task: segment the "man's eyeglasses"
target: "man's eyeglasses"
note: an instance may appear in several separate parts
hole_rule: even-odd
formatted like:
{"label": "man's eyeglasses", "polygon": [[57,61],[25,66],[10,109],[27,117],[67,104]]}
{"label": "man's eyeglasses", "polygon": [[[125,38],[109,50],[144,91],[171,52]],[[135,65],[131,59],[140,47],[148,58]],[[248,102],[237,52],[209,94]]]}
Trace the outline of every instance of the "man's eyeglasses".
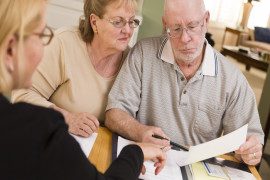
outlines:
{"label": "man's eyeglasses", "polygon": [[121,18],[115,19],[111,19],[107,18],[106,20],[110,22],[114,27],[119,28],[123,28],[128,22],[129,27],[131,28],[135,28],[139,26],[140,25],[140,21],[137,19],[126,21],[125,19]]}
{"label": "man's eyeglasses", "polygon": [[46,25],[44,32],[42,33],[33,33],[33,35],[35,35],[39,36],[40,39],[42,39],[43,43],[44,46],[48,45],[51,41],[54,35],[54,34],[51,28],[47,26]]}
{"label": "man's eyeglasses", "polygon": [[202,25],[201,22],[201,21],[205,19],[205,14],[201,20],[197,22],[193,22],[189,23],[186,27],[183,27],[179,25],[175,25],[170,27],[167,29],[167,33],[170,38],[177,38],[181,37],[184,30],[185,30],[187,34],[191,36],[195,35],[199,35],[202,31],[202,27],[204,26],[204,20]]}

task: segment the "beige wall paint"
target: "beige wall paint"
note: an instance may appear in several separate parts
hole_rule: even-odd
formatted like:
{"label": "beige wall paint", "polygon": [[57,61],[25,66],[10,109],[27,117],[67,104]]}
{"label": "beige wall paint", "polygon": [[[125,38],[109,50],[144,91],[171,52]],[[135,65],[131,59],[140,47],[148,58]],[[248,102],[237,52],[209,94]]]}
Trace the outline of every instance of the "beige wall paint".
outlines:
{"label": "beige wall paint", "polygon": [[143,3],[142,12],[143,22],[139,29],[138,40],[142,39],[143,38],[157,36],[162,34],[163,32],[162,18],[163,14],[164,4],[165,0],[144,0]]}
{"label": "beige wall paint", "polygon": [[[265,81],[262,93],[261,98],[258,109],[261,121],[262,126],[264,129],[267,121],[267,120],[270,108],[270,68],[268,68],[267,76]],[[267,138],[270,139],[270,136]]]}

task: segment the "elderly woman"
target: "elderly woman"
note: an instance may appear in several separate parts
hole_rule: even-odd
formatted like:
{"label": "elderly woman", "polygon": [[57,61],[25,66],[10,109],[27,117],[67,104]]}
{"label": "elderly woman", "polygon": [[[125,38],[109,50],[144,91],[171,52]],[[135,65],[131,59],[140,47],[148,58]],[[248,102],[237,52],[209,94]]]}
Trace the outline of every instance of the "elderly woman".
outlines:
{"label": "elderly woman", "polygon": [[47,107],[51,107],[61,112],[64,116],[66,121],[69,126],[69,132],[78,135],[86,137],[92,134],[99,126],[99,122],[103,123],[105,119],[105,109],[107,102],[107,96],[112,86],[120,68],[127,54],[127,48],[134,29],[139,25],[139,21],[135,17],[135,11],[134,6],[137,0],[86,0],[84,6],[84,18],[80,20],[80,27],[71,27],[59,29],[55,33],[55,38],[45,50],[44,60],[40,65],[34,75],[33,80],[33,87],[28,90],[21,90],[13,93],[12,98],[13,102],[23,101]]}
{"label": "elderly woman", "polygon": [[156,174],[165,166],[166,155],[157,145],[144,144],[130,145],[125,147],[122,151],[119,156],[111,165],[104,175],[98,172],[94,166],[90,163],[81,150],[78,144],[69,134],[63,117],[59,112],[49,109],[25,103],[21,103],[11,104],[2,94],[16,88],[27,88],[31,87],[31,78],[43,56],[44,45],[49,44],[53,36],[52,32],[46,25],[45,15],[46,7],[45,0],[0,0],[0,111],[1,115],[0,128],[1,147],[0,150],[0,179],[96,179],[136,179],[142,169],[143,160],[158,159],[156,163]]}

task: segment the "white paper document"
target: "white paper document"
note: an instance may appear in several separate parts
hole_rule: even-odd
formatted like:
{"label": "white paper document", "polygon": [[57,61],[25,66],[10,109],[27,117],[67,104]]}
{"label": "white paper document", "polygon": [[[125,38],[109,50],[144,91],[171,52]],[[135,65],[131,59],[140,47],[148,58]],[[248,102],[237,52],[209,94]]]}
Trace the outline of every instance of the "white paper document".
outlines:
{"label": "white paper document", "polygon": [[90,137],[86,137],[88,138],[78,136],[71,134],[70,135],[75,138],[75,140],[79,143],[82,150],[87,158],[88,158],[89,155],[93,146],[95,141],[98,134],[97,133],[93,133]]}
{"label": "white paper document", "polygon": [[[143,176],[143,174],[140,174],[139,178],[141,179],[148,180],[166,180],[171,179],[182,180],[182,174],[180,168],[176,163],[173,156],[168,156],[165,167],[163,169],[158,175],[155,175],[155,171],[154,162],[150,161],[148,161],[144,162],[144,166],[146,167],[146,172]],[[125,146],[134,142],[123,138],[119,136],[118,137],[117,156],[118,156],[121,151]],[[167,156],[168,154],[174,150],[171,150],[167,152]]]}
{"label": "white paper document", "polygon": [[207,163],[203,161],[202,163],[205,169],[205,170],[209,176],[211,176],[225,179],[230,180],[227,174],[227,173],[223,167],[223,166],[211,164],[209,163]]}
{"label": "white paper document", "polygon": [[205,143],[194,146],[190,146],[190,148],[188,152],[176,151],[171,151],[167,154],[174,156],[174,158],[179,166],[182,166],[190,164],[210,158],[237,150],[246,140],[247,133],[247,129],[248,125],[246,124],[240,128],[228,134],[221,137]]}
{"label": "white paper document", "polygon": [[254,174],[250,173],[237,169],[225,166],[224,168],[226,171],[230,178],[230,180],[256,180],[256,178],[252,175]]}
{"label": "white paper document", "polygon": [[[246,124],[237,130],[221,137],[205,143],[195,146],[191,146],[188,152],[186,151],[179,151],[171,150],[167,152],[167,158],[166,165],[163,170],[156,177],[154,173],[155,168],[153,167],[154,163],[150,161],[145,162],[144,164],[146,167],[146,174],[144,175],[141,174],[139,178],[144,179],[156,179],[160,180],[171,179],[182,179],[182,175],[181,173],[180,166],[184,166],[213,157],[234,151],[238,149],[246,140],[247,133],[247,129],[248,125]],[[118,137],[118,141],[117,156],[118,156],[123,147],[129,144],[133,143],[133,142],[120,137]]]}

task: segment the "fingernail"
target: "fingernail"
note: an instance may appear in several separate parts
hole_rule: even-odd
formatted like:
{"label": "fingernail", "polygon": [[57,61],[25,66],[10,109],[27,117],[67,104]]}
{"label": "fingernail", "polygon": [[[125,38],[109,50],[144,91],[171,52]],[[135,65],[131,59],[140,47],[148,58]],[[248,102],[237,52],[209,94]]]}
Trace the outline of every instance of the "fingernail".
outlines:
{"label": "fingernail", "polygon": [[165,151],[166,146],[164,146],[160,148],[162,151],[162,152],[166,152]]}

